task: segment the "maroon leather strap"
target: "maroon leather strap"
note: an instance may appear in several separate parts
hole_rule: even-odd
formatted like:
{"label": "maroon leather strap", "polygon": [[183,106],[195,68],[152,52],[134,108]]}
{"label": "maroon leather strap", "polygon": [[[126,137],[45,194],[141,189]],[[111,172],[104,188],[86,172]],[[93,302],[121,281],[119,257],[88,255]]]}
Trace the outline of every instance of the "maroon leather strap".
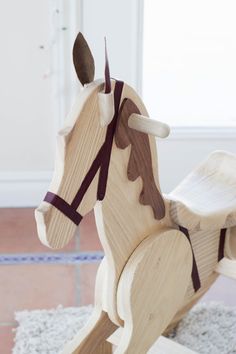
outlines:
{"label": "maroon leather strap", "polygon": [[[189,241],[191,246],[193,257],[192,279],[195,292],[200,289],[201,285],[199,274],[195,257],[191,241],[188,230],[185,228],[181,226],[179,226],[179,230],[183,232],[185,234]],[[224,256],[224,250],[226,234],[227,229],[225,228],[223,229],[221,229],[220,234],[219,242],[218,255],[218,263]]]}
{"label": "maroon leather strap", "polygon": [[104,91],[106,94],[111,92],[111,84],[110,73],[108,57],[107,49],[107,45],[106,38],[105,39],[105,74],[104,72],[105,76],[105,82]]}
{"label": "maroon leather strap", "polygon": [[72,221],[77,225],[79,224],[82,219],[82,216],[69,204],[63,199],[59,196],[51,192],[47,192],[46,197],[45,195],[44,201],[45,201],[51,204],[59,210],[65,215]]}
{"label": "maroon leather strap", "polygon": [[77,208],[78,208],[85,194],[99,169],[100,167],[99,179],[97,193],[97,200],[103,200],[105,196],[107,183],[110,160],[113,140],[114,135],[116,127],[118,116],[121,97],[124,83],[120,81],[116,81],[115,85],[114,94],[114,99],[115,111],[113,119],[108,126],[104,143],[103,144],[98,152],[96,157],[82,182],[80,187],[71,204],[67,203],[64,199],[57,195],[51,192],[48,192],[43,200],[49,203],[55,207],[77,225],[78,225],[82,219],[82,215],[77,212]]}
{"label": "maroon leather strap", "polygon": [[179,226],[179,230],[184,233],[188,240],[190,244],[192,252],[193,258],[192,275],[191,273],[193,285],[195,292],[197,292],[201,287],[201,285],[200,278],[196,261],[193,248],[192,245],[188,230],[185,228],[181,226]]}
{"label": "maroon leather strap", "polygon": [[98,185],[97,194],[97,199],[101,201],[102,200],[103,200],[106,192],[106,188],[108,176],[109,167],[111,155],[113,139],[115,132],[117,124],[120,104],[122,93],[124,83],[120,81],[116,81],[116,84],[114,92],[114,110],[115,112],[114,117],[112,121],[109,125],[107,130],[106,137],[105,142],[106,140],[106,144],[104,147],[104,158],[101,165]]}
{"label": "maroon leather strap", "polygon": [[224,259],[224,249],[225,243],[226,233],[227,229],[226,228],[222,228],[224,229],[221,229],[220,234],[219,244],[218,255],[218,263],[223,257]]}

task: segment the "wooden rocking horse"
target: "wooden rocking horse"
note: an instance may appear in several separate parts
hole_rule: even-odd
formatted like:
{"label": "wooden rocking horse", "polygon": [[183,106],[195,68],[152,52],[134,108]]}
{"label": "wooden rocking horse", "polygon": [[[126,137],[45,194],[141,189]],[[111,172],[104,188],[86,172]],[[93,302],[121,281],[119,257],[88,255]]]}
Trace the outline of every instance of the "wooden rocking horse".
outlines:
{"label": "wooden rocking horse", "polygon": [[89,322],[63,350],[64,354],[78,353],[89,354],[111,354],[115,344],[115,354],[176,353],[194,353],[189,350],[161,336],[177,324],[183,316],[209,288],[220,273],[236,278],[236,267],[233,259],[236,254],[236,156],[223,152],[215,152],[193,172],[169,195],[162,195],[159,185],[155,135],[164,138],[170,133],[166,124],[150,119],[142,101],[135,91],[122,81],[110,79],[108,60],[106,53],[105,79],[94,81],[94,59],[84,37],[79,33],[74,44],[73,56],[76,73],[83,87],[63,129],[58,134],[58,146],[54,177],[44,200],[35,212],[39,237],[44,244],[52,248],[62,248],[70,241],[84,215],[94,208],[97,227],[105,256],[99,267],[96,283],[94,312]]}

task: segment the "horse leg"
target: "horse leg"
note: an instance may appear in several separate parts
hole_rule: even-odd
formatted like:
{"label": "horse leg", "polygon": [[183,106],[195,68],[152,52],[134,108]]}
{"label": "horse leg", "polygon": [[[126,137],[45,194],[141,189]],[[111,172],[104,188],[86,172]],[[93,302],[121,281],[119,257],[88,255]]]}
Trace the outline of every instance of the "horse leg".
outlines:
{"label": "horse leg", "polygon": [[124,327],[119,345],[117,347],[115,354],[146,354],[156,340],[163,332],[182,304],[191,278],[192,262],[192,252],[188,241],[182,233],[173,229],[163,229],[145,239],[136,249],[128,261],[121,276],[118,288],[118,312],[120,316],[124,321]]}
{"label": "horse leg", "polygon": [[73,339],[71,342],[67,343],[62,353],[63,354],[112,354],[112,345],[105,340],[118,328],[109,318],[107,313],[102,310],[102,298],[102,293],[106,271],[106,266],[107,266],[105,258],[104,258],[99,267],[96,279],[95,300],[95,307],[92,316],[88,322],[79,332]]}
{"label": "horse leg", "polygon": [[65,354],[90,354],[94,353],[99,354],[112,354],[112,347],[110,343],[106,342],[106,339],[113,333],[117,326],[112,323],[108,317],[107,313],[95,310],[92,316],[86,326],[82,328],[76,337],[70,342],[66,345],[62,353]]}

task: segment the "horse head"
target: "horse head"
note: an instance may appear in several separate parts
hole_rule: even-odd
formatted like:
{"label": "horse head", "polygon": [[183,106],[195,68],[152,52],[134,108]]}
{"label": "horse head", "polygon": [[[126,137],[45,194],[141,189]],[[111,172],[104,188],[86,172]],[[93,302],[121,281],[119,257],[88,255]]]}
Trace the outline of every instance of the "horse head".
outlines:
{"label": "horse head", "polygon": [[[105,79],[94,80],[95,67],[93,55],[83,35],[79,33],[75,41],[73,49],[73,61],[78,78],[83,87],[69,115],[65,127],[57,134],[57,149],[54,175],[49,190],[40,206],[36,209],[35,213],[39,237],[44,244],[53,248],[62,248],[73,236],[83,216],[93,209],[97,200],[102,200],[105,196],[109,169],[109,165],[115,134],[117,144],[124,148],[133,141],[132,133],[127,135],[127,130],[134,131],[144,138],[148,133],[164,137],[168,135],[169,131],[168,126],[163,123],[151,120],[142,115],[134,103],[122,96],[123,89],[127,85],[117,80],[111,80],[107,54],[105,49]],[[146,205],[153,197],[144,191],[139,201]],[[164,203],[160,195],[158,205],[160,210],[159,219],[163,217]],[[133,179],[145,175],[142,167],[136,168]],[[120,124],[116,124],[122,109],[122,118],[127,117],[127,125],[120,119]],[[133,159],[130,164],[137,165],[137,159],[138,149],[136,149],[136,156],[133,152]],[[152,183],[155,190],[154,178]],[[158,190],[153,192],[160,194]],[[127,141],[128,137],[132,141]],[[152,168],[150,160],[150,168]]]}

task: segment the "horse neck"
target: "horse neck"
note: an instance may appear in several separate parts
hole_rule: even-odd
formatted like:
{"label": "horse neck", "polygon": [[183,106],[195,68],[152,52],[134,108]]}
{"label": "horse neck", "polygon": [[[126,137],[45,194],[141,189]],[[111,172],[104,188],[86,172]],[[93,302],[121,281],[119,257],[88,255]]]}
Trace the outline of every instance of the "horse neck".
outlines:
{"label": "horse neck", "polygon": [[[96,206],[95,212],[99,236],[105,252],[106,256],[110,255],[115,263],[123,264],[142,240],[159,228],[161,223],[154,218],[153,209],[149,206],[144,206],[139,203],[139,196],[142,189],[143,183],[140,177],[134,182],[128,180],[127,175],[127,169],[131,147],[124,150],[118,149],[114,141],[113,145],[109,170],[109,177],[107,183],[106,195],[103,201]],[[153,166],[156,172],[155,177],[157,180],[157,160],[155,152],[156,148],[151,150],[154,151],[152,158],[153,162]]]}

